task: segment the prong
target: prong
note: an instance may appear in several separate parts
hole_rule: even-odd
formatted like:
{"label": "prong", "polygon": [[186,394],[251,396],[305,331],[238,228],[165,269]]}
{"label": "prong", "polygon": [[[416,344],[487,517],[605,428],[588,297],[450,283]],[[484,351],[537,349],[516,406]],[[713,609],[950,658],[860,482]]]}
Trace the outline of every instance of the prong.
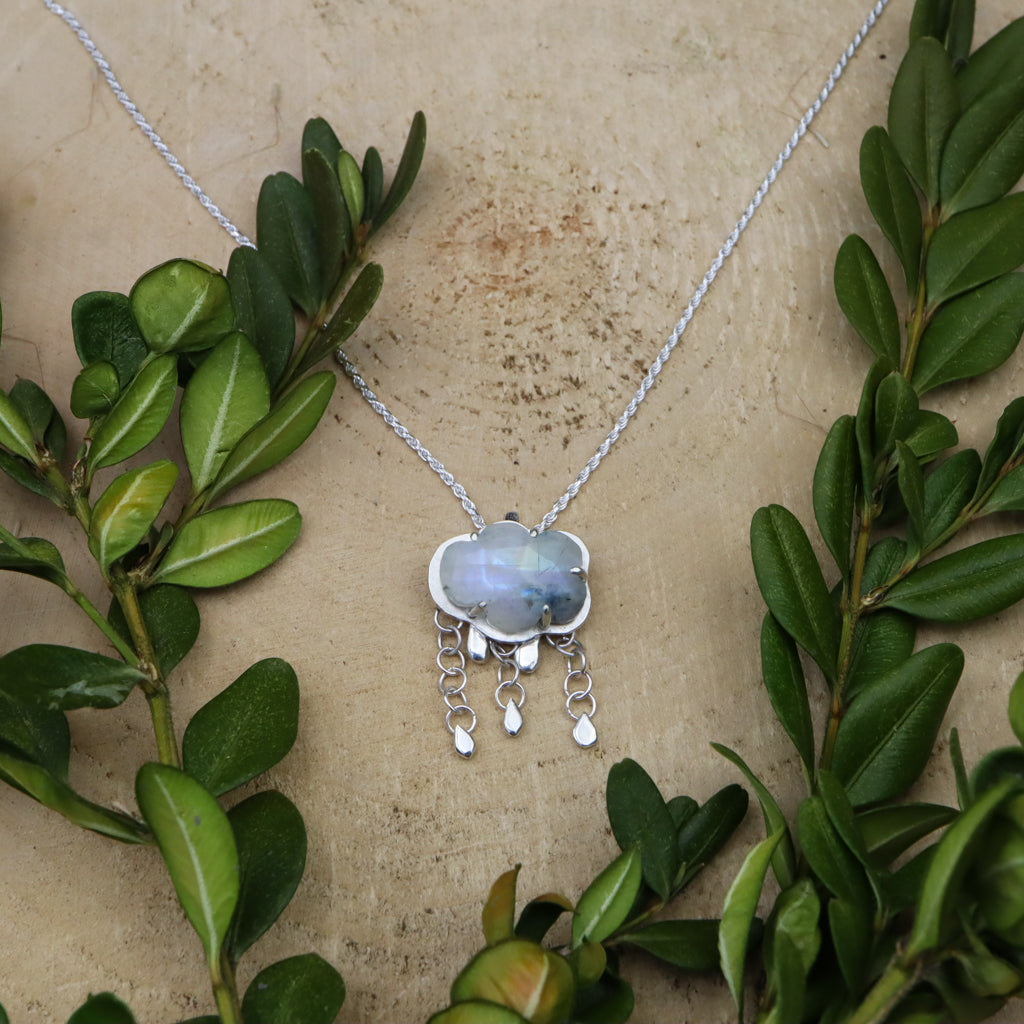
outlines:
{"label": "prong", "polygon": [[541,626],[543,630],[547,630],[550,626],[552,621],[552,612],[549,605],[545,604],[543,607],[541,619]]}
{"label": "prong", "polygon": [[469,536],[470,541],[479,541],[479,536],[478,532],[474,531]]}
{"label": "prong", "polygon": [[569,570],[571,574],[578,577],[582,582],[586,583],[588,580],[588,575],[586,570],[579,566],[574,566]]}
{"label": "prong", "polygon": [[487,607],[487,601],[480,601],[469,610],[467,614],[470,619],[476,619],[481,613],[485,611]]}

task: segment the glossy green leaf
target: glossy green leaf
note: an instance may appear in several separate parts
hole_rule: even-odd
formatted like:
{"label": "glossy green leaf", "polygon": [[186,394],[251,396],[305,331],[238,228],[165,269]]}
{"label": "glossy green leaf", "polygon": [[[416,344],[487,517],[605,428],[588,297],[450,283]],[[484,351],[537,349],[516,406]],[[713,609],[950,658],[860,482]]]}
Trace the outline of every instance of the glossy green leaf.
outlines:
{"label": "glossy green leaf", "polygon": [[872,495],[875,487],[876,463],[876,450],[874,432],[876,396],[881,381],[893,372],[894,367],[887,359],[876,359],[865,378],[862,388],[855,420],[855,436],[857,444],[858,459],[861,471],[861,487],[863,495],[867,497]]}
{"label": "glossy green leaf", "polygon": [[861,806],[898,796],[915,781],[927,763],[945,712],[962,672],[964,661],[963,653],[953,644],[939,644],[920,651],[903,663],[864,686],[840,723],[834,748],[833,771],[843,783],[854,806]]}
{"label": "glossy green leaf", "polygon": [[235,329],[235,320],[228,283],[225,277],[211,267],[193,260],[176,259],[167,262],[144,274],[134,285],[129,295],[131,312],[150,351],[158,353],[195,351],[209,348]]}
{"label": "glossy green leaf", "polygon": [[788,937],[794,951],[798,954],[802,976],[806,977],[817,958],[821,943],[821,935],[818,927],[821,905],[813,880],[805,877],[784,888],[776,899],[770,927],[766,933],[766,947],[777,944],[780,936]]}
{"label": "glossy green leaf", "polygon": [[0,444],[7,448],[11,453],[25,459],[34,465],[38,462],[39,456],[31,428],[18,408],[8,395],[0,390]]}
{"label": "glossy green leaf", "polygon": [[365,203],[363,216],[366,223],[372,223],[375,218],[383,196],[383,170],[382,161],[378,150],[374,147],[369,147],[365,153],[362,168]]}
{"label": "glossy green leaf", "polygon": [[862,991],[871,951],[872,929],[872,916],[868,906],[833,897],[828,903],[827,914],[832,945],[844,980],[849,991],[854,992]]}
{"label": "glossy green leaf", "polygon": [[864,135],[860,150],[860,175],[863,190],[869,209],[893,248],[904,270],[908,294],[915,294],[920,264],[923,228],[919,201],[902,162],[885,129],[874,125]]}
{"label": "glossy green leaf", "polygon": [[965,111],[953,128],[943,155],[940,173],[940,186],[944,216],[990,203],[1008,193],[1024,173],[1024,74],[987,94]]}
{"label": "glossy green leaf", "polygon": [[0,470],[22,487],[58,505],[63,507],[63,500],[45,480],[37,474],[34,463],[29,463],[21,457],[13,455],[0,446]]}
{"label": "glossy green leaf", "polygon": [[1011,689],[1008,702],[1008,716],[1011,727],[1018,740],[1024,745],[1024,672],[1021,672],[1015,681]]}
{"label": "glossy green leaf", "polygon": [[779,625],[771,613],[767,613],[762,623],[760,638],[761,665],[764,683],[776,715],[795,747],[808,771],[813,771],[814,759],[814,737],[806,685],[796,646],[791,637]]}
{"label": "glossy green leaf", "polygon": [[957,77],[956,82],[963,109],[968,108],[989,92],[1024,73],[1024,20],[1017,18],[989,39],[972,54],[966,66]]}
{"label": "glossy green leaf", "polygon": [[917,560],[922,551],[925,526],[924,478],[921,466],[911,450],[903,441],[897,440],[896,444],[898,489],[907,513],[906,539],[908,564]]}
{"label": "glossy green leaf", "polygon": [[678,795],[667,801],[667,806],[677,831],[689,820],[698,809],[699,805],[693,798],[685,795]]}
{"label": "glossy green leaf", "polygon": [[261,499],[228,506],[205,513],[187,523],[175,537],[154,574],[154,581],[198,587],[213,587],[227,585],[254,574],[276,561],[291,545],[298,535],[302,518],[293,502],[277,499]]}
{"label": "glossy green leaf", "polygon": [[619,941],[635,946],[664,962],[686,971],[716,971],[719,965],[718,948],[719,921],[703,920],[676,920],[660,921],[621,935]]}
{"label": "glossy green leaf", "polygon": [[[572,1021],[576,1024],[624,1024],[632,1016],[635,1005],[635,998],[631,985],[620,977],[616,970],[609,967],[595,985],[585,988],[578,988],[572,1010]],[[613,954],[609,951],[609,961]]]}
{"label": "glossy green leaf", "polygon": [[109,362],[102,361],[90,364],[82,369],[73,382],[70,397],[70,409],[77,418],[89,419],[106,415],[114,406],[120,393],[120,381],[115,367]]}
{"label": "glossy green leaf", "polygon": [[[161,583],[140,592],[136,596],[154,651],[161,676],[165,679],[188,653],[198,637],[200,626],[200,616],[195,601],[186,589]],[[131,634],[121,608],[115,600],[108,615],[109,621],[126,642],[131,643]]]}
{"label": "glossy green leaf", "polygon": [[856,813],[857,826],[863,838],[867,853],[873,864],[879,868],[886,867],[921,839],[955,819],[958,813],[955,809],[941,805],[925,803],[901,803],[870,808]]}
{"label": "glossy green leaf", "polygon": [[515,916],[516,886],[520,865],[516,865],[514,868],[502,874],[492,886],[482,912],[482,923],[485,940],[488,945],[494,945],[513,937]]}
{"label": "glossy green leaf", "polygon": [[883,599],[884,605],[929,620],[945,622],[966,622],[1002,611],[1024,597],[1024,533],[983,541],[940,558],[921,567],[896,584]]}
{"label": "glossy green leaf", "polygon": [[257,207],[257,234],[260,252],[279,280],[292,301],[310,316],[314,316],[326,297],[322,290],[323,272],[316,234],[316,215],[313,200],[297,179],[284,171],[266,177],[260,191]]}
{"label": "glossy green leaf", "polygon": [[142,824],[125,814],[90,802],[74,792],[65,781],[19,751],[0,741],[0,776],[46,807],[57,812],[74,824],[125,843],[142,844],[152,842],[148,831]]}
{"label": "glossy green leaf", "polygon": [[970,869],[970,889],[988,926],[1000,936],[1011,942],[1018,937],[1021,923],[1024,918],[1024,834],[1015,822],[997,813],[993,816],[984,840],[985,854]]}
{"label": "glossy green leaf", "polygon": [[549,930],[563,913],[572,912],[574,908],[572,902],[559,893],[548,893],[532,900],[523,907],[513,933],[518,937],[540,943]]}
{"label": "glossy green leaf", "polygon": [[88,457],[89,467],[94,470],[119,463],[142,449],[157,437],[167,420],[173,406],[177,388],[177,361],[174,355],[160,355],[148,362],[121,394],[114,407],[95,431]]}
{"label": "glossy green leaf", "polygon": [[1005,408],[999,418],[995,433],[983,459],[981,471],[975,491],[974,497],[978,498],[986,494],[994,485],[1007,463],[1015,460],[1024,450],[1024,395],[1011,401]]}
{"label": "glossy green leaf", "polygon": [[342,146],[330,124],[323,117],[315,117],[310,119],[305,123],[302,136],[301,148],[302,152],[312,149],[319,150],[331,165],[335,163]]}
{"label": "glossy green leaf", "polygon": [[929,309],[934,309],[938,304],[1016,270],[1024,261],[1024,193],[1015,193],[988,205],[960,213],[938,227],[932,237],[925,268]]}
{"label": "glossy green leaf", "polygon": [[665,801],[656,784],[638,763],[628,758],[613,765],[608,775],[606,794],[607,814],[616,841],[623,851],[635,846],[640,848],[643,880],[665,901],[669,898],[679,864],[676,827]]}
{"label": "glossy green leaf", "polygon": [[607,954],[603,946],[599,943],[585,941],[578,947],[565,956],[571,968],[577,987],[582,988],[588,987],[597,983],[604,973],[607,965]]}
{"label": "glossy green leaf", "polygon": [[110,992],[104,992],[90,995],[83,1005],[73,1012],[67,1024],[135,1024],[135,1019],[127,1005]]}
{"label": "glossy green leaf", "polygon": [[845,415],[837,419],[830,429],[817,461],[813,479],[812,495],[815,518],[820,534],[833,557],[841,574],[847,574],[850,562],[851,536],[854,500],[858,475],[855,421],[852,416]]}
{"label": "glossy green leaf", "polygon": [[286,797],[273,789],[257,793],[237,804],[227,813],[237,849],[239,868],[239,891],[238,900],[225,944],[228,957],[234,964],[271,927],[291,900],[301,880],[306,861],[307,841],[305,826],[300,813]]}
{"label": "glossy green leaf", "polygon": [[888,111],[888,133],[900,158],[932,207],[937,203],[939,196],[939,170],[941,154],[952,126],[959,114],[959,101],[950,61],[941,43],[927,35],[913,41],[899,68],[891,92]]}
{"label": "glossy green leaf", "polygon": [[[564,958],[536,944],[519,939],[511,939],[497,945],[488,947],[476,955],[457,977],[451,987],[452,1003],[480,999],[506,1006],[525,1016],[534,1024],[557,1024],[565,1019],[573,1002],[574,982],[571,968]],[[639,858],[636,862],[637,885],[639,883]]]}
{"label": "glossy green leaf", "polygon": [[913,453],[923,462],[927,461],[958,443],[958,433],[954,424],[945,416],[932,410],[920,409],[914,427],[904,440]]}
{"label": "glossy green leaf", "polygon": [[267,658],[252,665],[224,690],[196,712],[186,728],[181,744],[184,768],[215,796],[234,789],[277,764],[290,750],[298,733],[299,689],[295,672],[288,663],[278,658]]}
{"label": "glossy green leaf", "polygon": [[524,1017],[508,1007],[488,1001],[475,999],[464,1001],[440,1011],[429,1018],[427,1024],[530,1024]]}
{"label": "glossy green leaf", "polygon": [[985,506],[986,513],[1005,511],[1024,511],[1024,465],[1020,465],[998,480]]}
{"label": "glossy green leaf", "polygon": [[962,882],[980,843],[984,841],[989,820],[1005,799],[1020,787],[1016,779],[1006,779],[985,793],[950,826],[939,843],[925,877],[911,936],[906,948],[906,957],[916,957],[939,946],[945,926],[957,900]]}
{"label": "glossy green leaf", "polygon": [[834,680],[837,644],[836,617],[821,570],[802,525],[791,512],[778,504],[757,509],[751,524],[751,552],[758,585],[766,604],[778,622],[815,661],[829,680]]}
{"label": "glossy green leaf", "polygon": [[954,454],[931,472],[924,480],[924,516],[925,520],[924,543],[926,548],[930,547],[952,527],[974,492],[981,470],[981,459],[973,449],[965,449]]}
{"label": "glossy green leaf", "polygon": [[274,388],[280,380],[295,344],[295,320],[290,300],[280,282],[258,250],[247,246],[239,246],[233,250],[228,265],[227,276],[238,327],[251,342],[260,356],[270,385]]}
{"label": "glossy green leaf", "polygon": [[121,704],[135,686],[145,681],[147,677],[137,669],[121,661],[87,651],[58,645],[34,644],[14,649],[0,658],[0,689],[14,699],[54,710],[72,710],[85,707],[110,708]]}
{"label": "glossy green leaf", "polygon": [[312,345],[300,364],[299,373],[307,371],[333,352],[347,340],[368,314],[379,296],[383,282],[383,273],[379,265],[371,262],[366,264],[343,298],[337,309],[319,336],[316,344]]}
{"label": "glossy green leaf", "polygon": [[215,965],[230,924],[239,893],[239,867],[234,838],[227,816],[201,784],[184,772],[164,764],[148,763],[141,767],[136,777],[136,797],[143,816],[154,835],[184,911],[203,944],[208,964]]}
{"label": "glossy green leaf", "polygon": [[854,700],[864,687],[908,659],[914,650],[916,627],[911,617],[895,611],[881,610],[860,618],[855,629],[848,672],[843,692],[847,702]]}
{"label": "glossy green leaf", "polygon": [[824,802],[818,795],[804,799],[798,807],[796,820],[799,845],[807,862],[814,874],[831,893],[852,903],[868,903],[872,899],[863,867],[840,837],[829,815]]}
{"label": "glossy green leaf", "polygon": [[346,991],[342,976],[325,960],[313,952],[281,960],[261,970],[247,988],[242,1003],[242,1019],[253,1024],[333,1024],[344,1002]]}
{"label": "glossy green leaf", "polygon": [[94,506],[89,525],[89,548],[101,568],[105,570],[115,561],[128,553],[143,540],[162,509],[177,480],[178,470],[174,463],[165,459],[121,474],[110,483]]}
{"label": "glossy green leaf", "polygon": [[948,27],[953,0],[916,0],[912,12],[909,27],[909,43],[914,43],[920,36],[930,36],[940,41],[945,39]]}
{"label": "glossy green leaf", "polygon": [[40,538],[18,538],[14,547],[7,543],[0,543],[0,571],[16,571],[51,582],[63,588],[68,582],[63,561],[58,550],[50,541]]}
{"label": "glossy green leaf", "polygon": [[70,753],[70,733],[66,717],[63,712],[18,700],[0,689],[0,740],[46,770],[49,774],[62,781],[67,782]]}
{"label": "glossy green leaf", "polygon": [[796,869],[796,857],[787,822],[774,797],[763,783],[750,769],[739,755],[722,744],[712,743],[712,748],[736,766],[743,774],[755,791],[764,818],[766,834],[771,834],[781,829],[785,836],[776,849],[772,862],[773,871],[780,885],[784,887],[792,883]]}
{"label": "glossy green leaf", "polygon": [[14,383],[9,393],[10,399],[20,411],[30,429],[34,442],[40,447],[50,452],[53,458],[59,461],[63,458],[66,445],[67,432],[63,421],[53,402],[43,389],[33,381],[22,377]]}
{"label": "glossy green leaf", "polygon": [[418,173],[421,165],[426,143],[426,120],[422,112],[417,112],[413,118],[402,155],[392,183],[373,220],[373,229],[375,233],[391,217],[407,196]]}
{"label": "glossy green leaf", "polygon": [[677,838],[681,864],[685,865],[685,872],[677,888],[684,886],[709,863],[736,830],[746,814],[749,799],[745,790],[739,785],[729,784],[714,794],[680,827]]}
{"label": "glossy green leaf", "polygon": [[741,1018],[743,1014],[744,992],[743,978],[747,951],[757,905],[773,853],[783,834],[779,831],[767,837],[750,850],[726,895],[720,924],[718,941],[720,965]]}
{"label": "glossy green leaf", "polygon": [[900,360],[900,325],[895,303],[884,274],[871,248],[863,238],[854,234],[845,239],[837,254],[834,271],[834,287],[840,307],[858,334],[876,356],[887,358],[895,364]]}
{"label": "glossy green leaf", "polygon": [[208,493],[208,499],[213,500],[244,481],[261,473],[279,463],[299,447],[309,436],[323,415],[336,385],[336,376],[328,371],[322,371],[311,375],[292,387],[274,406],[270,413],[250,430],[229,454]]}
{"label": "glossy green leaf", "polygon": [[350,220],[352,225],[358,225],[362,222],[365,208],[364,184],[360,168],[353,155],[343,150],[339,155],[336,163],[337,175]]}
{"label": "glossy green leaf", "polygon": [[319,263],[323,277],[319,287],[325,298],[334,288],[342,271],[344,256],[353,246],[353,226],[336,170],[336,160],[328,160],[320,150],[304,150],[302,157],[303,183],[312,201],[315,218],[315,233]]}
{"label": "glossy green leaf", "polygon": [[602,942],[624,923],[639,891],[642,879],[641,858],[639,849],[634,847],[624,852],[602,871],[588,887],[580,898],[572,926],[572,945],[575,949],[584,941]]}
{"label": "glossy green leaf", "polygon": [[975,0],[952,0],[949,23],[945,43],[955,69],[959,69],[965,64],[970,53],[974,25],[975,9]]}
{"label": "glossy green leaf", "polygon": [[919,413],[918,397],[913,388],[899,372],[892,372],[881,380],[876,391],[873,434],[875,456],[884,457],[893,452],[896,442],[907,438],[917,424]]}
{"label": "glossy green leaf", "polygon": [[71,316],[75,347],[83,367],[99,362],[112,363],[121,382],[131,381],[147,354],[146,344],[131,312],[128,296],[118,293],[97,291],[85,294],[76,299],[72,307]]}
{"label": "glossy green leaf", "polygon": [[180,410],[181,435],[186,458],[192,478],[193,493],[198,494],[213,482],[232,450],[251,428],[266,416],[270,408],[268,380],[259,356],[244,334],[234,333],[221,340],[194,373],[185,389]]}
{"label": "glossy green leaf", "polygon": [[950,730],[949,741],[949,749],[950,759],[954,774],[958,803],[961,809],[966,808],[971,801],[971,789],[961,747],[958,729],[954,727]]}

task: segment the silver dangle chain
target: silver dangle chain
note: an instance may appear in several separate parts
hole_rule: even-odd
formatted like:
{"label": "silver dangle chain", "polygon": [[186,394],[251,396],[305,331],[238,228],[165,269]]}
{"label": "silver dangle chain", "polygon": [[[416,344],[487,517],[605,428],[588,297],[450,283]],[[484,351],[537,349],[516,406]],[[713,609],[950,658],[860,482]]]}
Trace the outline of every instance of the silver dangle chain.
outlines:
{"label": "silver dangle chain", "polygon": [[[454,737],[456,751],[466,759],[473,754],[476,745],[471,735],[476,725],[476,714],[465,702],[465,689],[467,681],[465,656],[461,649],[462,641],[461,622],[437,610],[434,619],[438,630],[436,663],[440,671],[438,686],[447,710],[445,724]],[[461,724],[464,719],[468,719],[468,726]]]}

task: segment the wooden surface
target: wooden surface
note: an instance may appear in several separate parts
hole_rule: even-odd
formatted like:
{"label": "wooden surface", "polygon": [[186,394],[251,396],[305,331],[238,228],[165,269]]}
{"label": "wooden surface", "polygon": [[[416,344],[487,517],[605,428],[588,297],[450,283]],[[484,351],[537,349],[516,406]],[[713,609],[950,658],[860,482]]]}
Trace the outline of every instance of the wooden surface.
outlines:
{"label": "wooden surface", "polygon": [[[285,917],[242,963],[242,984],[264,963],[313,949],[340,968],[350,988],[342,1021],[414,1021],[445,1004],[450,979],[480,944],[479,909],[492,879],[518,861],[523,898],[554,889],[574,895],[615,852],[602,801],[607,769],[625,755],[641,761],[666,792],[705,797],[737,776],[707,745],[718,740],[740,751],[790,809],[799,797],[796,762],[760,688],[757,638],[762,610],[749,562],[748,521],[758,505],[779,500],[809,523],[811,469],[829,424],[854,406],[869,356],[840,317],[831,289],[833,253],[854,230],[885,251],[858,189],[857,152],[863,130],[880,121],[906,37],[910,0],[894,0],[717,281],[655,391],[616,450],[558,522],[590,545],[594,607],[584,630],[599,708],[597,749],[576,750],[561,702],[561,661],[549,656],[528,683],[527,728],[514,742],[501,735],[490,669],[470,675],[479,751],[469,764],[456,758],[442,721],[426,566],[437,543],[469,527],[455,500],[343,381],[312,442],[245,494],[294,498],[305,513],[302,536],[288,557],[252,582],[200,597],[204,633],[173,685],[178,725],[258,657],[281,655],[297,668],[304,698],[299,743],[268,780],[300,806],[310,833],[307,876]],[[428,152],[413,194],[373,250],[387,273],[384,295],[349,347],[371,384],[466,486],[489,521],[514,508],[535,523],[584,464],[621,410],[753,191],[866,13],[864,0],[687,2],[299,2],[77,0],[74,7],[134,99],[215,201],[250,234],[263,175],[297,168],[303,120],[323,114],[353,151],[377,144],[391,173],[415,109],[428,116]],[[36,0],[6,0],[0,90],[0,294],[5,312],[0,385],[28,375],[65,404],[77,368],[68,321],[73,298],[92,289],[126,290],[145,269],[178,255],[225,267],[232,243],[174,178],[113,99],[73,35]],[[114,990],[145,1021],[167,1021],[213,1010],[199,944],[180,915],[157,855],[82,833],[9,789],[0,794],[0,1000],[16,1022],[62,1021],[89,991]],[[948,720],[960,726],[967,760],[1009,738],[1005,695],[1022,662],[1021,615],[1015,611],[961,632],[969,663]],[[134,697],[117,711],[74,713],[72,781],[92,798],[131,807],[133,767],[155,755],[144,702]],[[0,651],[35,640],[101,647],[78,610],[44,582],[3,578]],[[625,974],[637,983],[636,1021],[731,1019],[725,987],[628,959]],[[1004,402],[1024,390],[1019,359],[980,383],[969,406],[955,385],[935,398],[971,445],[983,444]],[[88,565],[68,520],[3,483],[0,521],[16,532],[54,538],[81,580]],[[762,827],[752,809],[739,838],[677,908],[679,916],[716,915],[730,877]],[[980,3],[979,37],[1020,12],[1013,0]],[[927,793],[952,799],[942,756],[928,772]]]}

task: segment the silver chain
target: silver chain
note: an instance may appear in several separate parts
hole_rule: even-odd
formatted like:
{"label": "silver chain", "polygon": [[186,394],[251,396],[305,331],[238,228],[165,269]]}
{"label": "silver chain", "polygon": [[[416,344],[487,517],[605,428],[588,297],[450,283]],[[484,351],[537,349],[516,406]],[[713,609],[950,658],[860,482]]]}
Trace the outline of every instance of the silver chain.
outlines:
{"label": "silver chain", "polygon": [[[807,132],[813,120],[831,94],[848,63],[884,11],[890,0],[878,0],[836,63],[812,105],[807,109],[706,272],[684,311],[623,412],[584,467],[535,528],[538,532],[550,528],[605,458],[628,425],[655,382],[715,279],[785,164]],[[118,82],[109,65],[73,14],[53,0],[43,0],[45,6],[71,28],[90,55],[119,101],[185,186],[238,244],[252,247],[253,243],[224,215],[193,179],[146,120]],[[369,387],[347,355],[339,348],[336,354],[340,366],[369,405],[445,484],[459,501],[477,529],[483,529],[486,522],[464,488],[418,438],[406,428]]]}

